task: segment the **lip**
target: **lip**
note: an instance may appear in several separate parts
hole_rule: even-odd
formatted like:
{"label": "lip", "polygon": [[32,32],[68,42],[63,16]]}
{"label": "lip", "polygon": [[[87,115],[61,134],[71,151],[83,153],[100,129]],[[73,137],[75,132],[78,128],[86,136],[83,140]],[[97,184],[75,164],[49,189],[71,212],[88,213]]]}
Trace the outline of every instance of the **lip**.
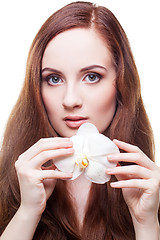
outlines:
{"label": "lip", "polygon": [[64,118],[64,120],[67,126],[71,128],[79,128],[83,123],[88,122],[88,118],[87,117],[77,116],[68,116]]}

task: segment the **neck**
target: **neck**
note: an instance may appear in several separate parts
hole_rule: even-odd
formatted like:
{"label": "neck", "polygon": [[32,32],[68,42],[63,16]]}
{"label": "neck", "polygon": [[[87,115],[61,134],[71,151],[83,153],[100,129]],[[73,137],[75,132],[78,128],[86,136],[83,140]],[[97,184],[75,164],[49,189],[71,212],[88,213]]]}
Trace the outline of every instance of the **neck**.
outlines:
{"label": "neck", "polygon": [[80,226],[84,225],[83,224],[83,221],[86,211],[88,200],[89,195],[91,186],[91,182],[90,181],[86,179],[86,177],[82,174],[76,179],[72,181],[67,181],[67,190],[69,191],[72,201],[72,203],[75,209],[76,213]]}

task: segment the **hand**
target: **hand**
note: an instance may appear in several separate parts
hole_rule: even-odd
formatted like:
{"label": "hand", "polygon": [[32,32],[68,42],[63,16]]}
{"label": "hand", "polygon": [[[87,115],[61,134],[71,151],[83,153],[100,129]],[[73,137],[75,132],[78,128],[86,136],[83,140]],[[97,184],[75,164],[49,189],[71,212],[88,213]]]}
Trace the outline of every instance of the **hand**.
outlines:
{"label": "hand", "polygon": [[138,147],[116,140],[113,141],[118,147],[127,153],[118,153],[107,156],[108,160],[111,162],[122,162],[120,161],[134,163],[138,165],[118,166],[113,169],[107,169],[106,173],[111,175],[115,175],[118,181],[113,183],[111,183],[111,187],[118,188],[122,188],[122,192],[125,200],[127,204],[133,220],[133,223],[137,224],[148,225],[154,221],[158,222],[157,221],[158,210],[159,204],[159,197],[160,175],[160,171],[159,167],[144,154]]}
{"label": "hand", "polygon": [[44,167],[46,162],[52,159],[53,162],[59,157],[71,155],[74,151],[72,147],[72,142],[67,138],[48,138],[40,140],[31,147],[25,152],[19,156],[18,160],[16,161],[15,166],[17,173],[20,187],[21,197],[21,203],[20,208],[27,213],[32,213],[32,215],[41,216],[46,206],[46,202],[52,193],[55,187],[56,179],[68,179],[72,177],[73,174],[56,171],[56,168],[54,164],[47,168]]}

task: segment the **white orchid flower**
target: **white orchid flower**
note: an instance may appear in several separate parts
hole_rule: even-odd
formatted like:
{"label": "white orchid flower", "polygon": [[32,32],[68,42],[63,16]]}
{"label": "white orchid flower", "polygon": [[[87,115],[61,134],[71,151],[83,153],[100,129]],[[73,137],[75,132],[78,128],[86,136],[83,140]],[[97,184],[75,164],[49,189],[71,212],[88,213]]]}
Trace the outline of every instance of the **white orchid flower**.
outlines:
{"label": "white orchid flower", "polygon": [[115,167],[117,163],[112,163],[108,162],[107,158],[107,154],[119,152],[118,147],[107,137],[99,133],[97,128],[93,124],[89,123],[84,123],[79,128],[76,135],[72,136],[70,139],[73,143],[73,147],[75,151],[73,155],[62,159],[59,159],[54,163],[58,169],[58,170],[66,172],[73,173],[71,180],[75,179],[83,173],[90,181],[95,183],[102,184],[110,180],[110,176],[105,173],[106,169]]}

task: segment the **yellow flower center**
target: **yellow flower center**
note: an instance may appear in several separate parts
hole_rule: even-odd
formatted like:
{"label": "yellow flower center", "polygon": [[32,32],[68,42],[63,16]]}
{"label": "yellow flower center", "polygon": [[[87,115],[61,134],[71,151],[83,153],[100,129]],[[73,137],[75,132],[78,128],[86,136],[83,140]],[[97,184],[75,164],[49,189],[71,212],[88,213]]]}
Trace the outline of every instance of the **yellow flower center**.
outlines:
{"label": "yellow flower center", "polygon": [[89,162],[86,156],[82,156],[82,157],[77,158],[76,163],[76,165],[80,167],[82,169],[86,168],[88,166]]}

